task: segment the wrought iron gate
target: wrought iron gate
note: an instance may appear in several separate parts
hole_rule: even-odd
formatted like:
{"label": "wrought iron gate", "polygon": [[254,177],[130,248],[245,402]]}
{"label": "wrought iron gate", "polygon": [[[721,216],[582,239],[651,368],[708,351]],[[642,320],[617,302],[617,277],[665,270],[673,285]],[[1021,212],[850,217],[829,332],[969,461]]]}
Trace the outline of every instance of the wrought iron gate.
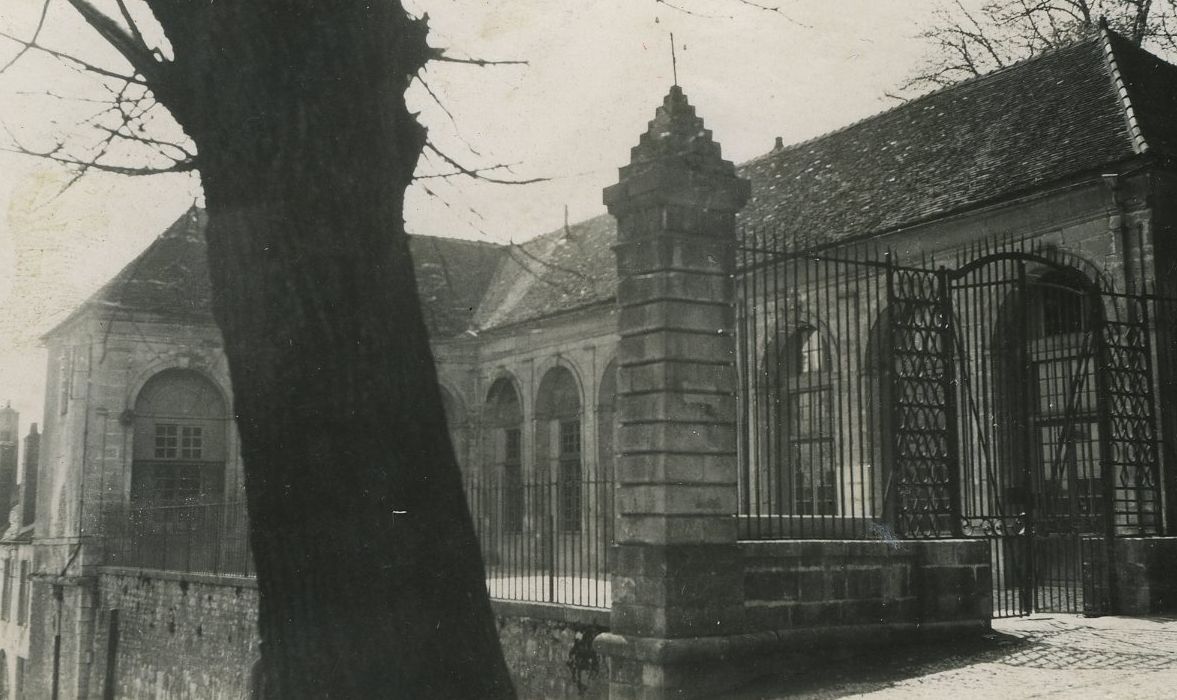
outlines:
{"label": "wrought iron gate", "polygon": [[[802,538],[984,538],[991,547],[995,617],[1042,611],[1103,612],[1114,601],[1114,538],[1160,534],[1163,527],[1153,339],[1160,300],[1155,294],[1119,292],[1062,254],[1013,242],[997,248],[964,250],[954,265],[908,264],[867,244],[789,253],[785,237],[754,231],[745,234],[737,276],[737,330],[740,364],[740,536],[749,539]],[[1171,305],[1163,318],[1177,318]],[[1172,353],[1156,354],[1170,364]]]}
{"label": "wrought iron gate", "polygon": [[[1008,251],[984,255],[954,269],[939,268],[934,286],[928,281],[914,285],[897,275],[890,285],[898,313],[892,313],[897,415],[908,414],[908,395],[940,403],[945,420],[933,424],[947,449],[946,475],[958,474],[959,482],[933,478],[927,469],[905,468],[901,480],[942,483],[960,501],[949,505],[959,516],[959,534],[990,541],[995,616],[1023,615],[1035,611],[1101,613],[1109,610],[1115,585],[1112,541],[1117,534],[1155,534],[1158,528],[1157,452],[1147,298],[1108,292],[1073,268],[1034,253]],[[913,379],[903,371],[903,356],[911,351],[905,335],[926,339],[917,352],[941,355],[930,376]],[[908,432],[928,433],[927,420],[908,427],[903,420],[896,432],[896,464],[927,464],[927,450],[912,450]],[[912,289],[934,290],[935,300],[923,302],[938,313],[917,313],[904,296]],[[912,389],[932,380],[955,385],[942,394]],[[905,499],[900,512],[928,507]]]}

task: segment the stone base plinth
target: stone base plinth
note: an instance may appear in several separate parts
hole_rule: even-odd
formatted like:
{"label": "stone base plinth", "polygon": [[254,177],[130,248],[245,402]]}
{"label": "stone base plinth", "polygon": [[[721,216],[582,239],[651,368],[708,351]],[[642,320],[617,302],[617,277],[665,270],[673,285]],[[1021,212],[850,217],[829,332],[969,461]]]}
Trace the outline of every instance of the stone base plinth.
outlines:
{"label": "stone base plinth", "polygon": [[619,544],[612,548],[614,571],[612,579],[612,630],[617,633],[642,637],[689,638],[744,632],[743,567],[741,549],[733,542],[661,545],[635,543]]}
{"label": "stone base plinth", "polygon": [[1116,593],[1114,603],[1114,613],[1122,615],[1145,615],[1177,612],[1177,537],[1131,537],[1116,539],[1114,543],[1115,579]]}
{"label": "stone base plinth", "polygon": [[800,628],[724,636],[672,639],[656,639],[605,633],[596,638],[594,648],[605,659],[608,670],[609,698],[677,699],[718,697],[735,692],[766,673],[777,673],[791,665],[802,668],[819,657],[828,658],[831,653],[851,653],[856,649],[981,634],[990,630],[986,619],[933,623],[901,623]]}

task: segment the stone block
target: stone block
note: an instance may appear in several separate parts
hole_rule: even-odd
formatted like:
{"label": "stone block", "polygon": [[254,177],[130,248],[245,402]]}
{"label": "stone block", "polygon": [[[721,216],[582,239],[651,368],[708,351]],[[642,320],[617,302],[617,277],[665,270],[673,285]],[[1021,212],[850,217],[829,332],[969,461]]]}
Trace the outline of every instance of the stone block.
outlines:
{"label": "stone block", "polygon": [[622,482],[680,482],[729,484],[734,482],[738,464],[736,452],[703,454],[679,454],[651,453],[624,455],[619,456],[617,460],[617,481]]}
{"label": "stone block", "polygon": [[939,566],[962,565],[977,565],[988,564],[990,555],[988,542],[979,540],[932,540],[919,543],[923,556],[923,561],[926,565]]}
{"label": "stone block", "polygon": [[664,515],[632,515],[619,517],[614,537],[619,544],[654,544],[675,545],[698,544],[703,541],[712,544],[722,544],[736,541],[736,519],[715,515],[686,515],[682,516]]}
{"label": "stone block", "polygon": [[743,564],[738,548],[733,542],[717,544],[689,543],[672,545],[656,544],[618,544],[611,549],[616,571],[634,575],[668,578],[709,574],[720,575],[743,570]]}
{"label": "stone block", "polygon": [[[730,335],[734,330],[734,312],[732,306],[725,301],[707,302],[675,300],[655,300],[636,302],[621,302],[618,321],[618,332],[623,340],[635,333],[644,335],[661,330],[712,333],[719,335]],[[619,343],[618,357],[621,364],[642,359],[641,351]]]}
{"label": "stone block", "polygon": [[884,598],[883,571],[879,568],[854,568],[847,571],[846,592],[848,599],[880,599]]}
{"label": "stone block", "polygon": [[634,575],[620,574],[615,570],[611,578],[611,593],[613,605],[629,605],[638,603],[638,579]]}
{"label": "stone block", "polygon": [[617,461],[617,478],[619,482],[672,481],[694,482],[692,484],[730,484],[736,478],[737,460],[736,451],[724,453],[702,454],[674,454],[658,453],[628,454],[620,455]]}
{"label": "stone block", "polygon": [[858,600],[845,601],[842,606],[842,624],[873,624],[887,621],[890,612],[881,599],[864,599]]}
{"label": "stone block", "polygon": [[829,567],[845,559],[849,542],[836,540],[814,540],[812,541],[802,541],[800,545],[800,556],[802,566],[808,566]]}
{"label": "stone block", "polygon": [[847,598],[847,569],[843,566],[834,566],[826,569],[824,586],[826,599],[831,600],[842,600]]}
{"label": "stone block", "polygon": [[658,630],[671,638],[724,636],[744,631],[744,607],[742,603],[735,605],[719,603],[719,604],[696,607],[684,606],[666,609],[664,617],[664,627]]}
{"label": "stone block", "polygon": [[659,514],[687,516],[692,515],[731,515],[736,511],[737,485],[733,482],[726,484],[710,484],[654,483],[648,484],[624,483],[616,489],[616,508],[618,513],[624,515],[654,515]]}
{"label": "stone block", "polygon": [[649,636],[661,629],[663,620],[655,608],[638,604],[620,604],[614,600],[611,610],[610,626],[612,631],[619,633]]}
{"label": "stone block", "polygon": [[667,391],[658,393],[622,394],[617,397],[616,407],[619,415],[626,416],[629,420],[648,419],[662,419],[672,421],[716,422],[730,424],[737,413],[736,396],[729,392],[713,392],[700,393]]}
{"label": "stone block", "polygon": [[1117,584],[1116,612],[1120,614],[1146,614],[1169,613],[1177,611],[1177,537],[1148,537],[1130,538],[1126,537],[1115,540],[1115,561]]}
{"label": "stone block", "polygon": [[830,600],[826,587],[826,572],[821,569],[804,569],[797,573],[800,600],[804,602],[810,602]]}
{"label": "stone block", "polygon": [[617,450],[624,456],[637,453],[676,453],[699,454],[733,453],[737,448],[736,424],[656,421],[637,423],[626,422],[624,414],[617,431]]}
{"label": "stone block", "polygon": [[822,601],[820,602],[805,602],[797,604],[793,609],[793,619],[796,627],[813,627],[837,625],[842,623],[842,603],[837,601]]}
{"label": "stone block", "polygon": [[701,364],[690,362],[657,363],[618,367],[618,393],[622,395],[639,393],[662,392],[672,392],[682,394],[709,394],[734,395],[735,371],[734,364]]}
{"label": "stone block", "polygon": [[740,571],[730,571],[723,574],[706,573],[687,576],[665,577],[634,577],[635,589],[634,604],[672,610],[695,608],[709,608],[742,605],[743,597],[739,579]]}
{"label": "stone block", "polygon": [[618,343],[618,362],[630,366],[660,360],[674,361],[678,360],[730,364],[735,349],[732,335],[725,329],[708,327],[702,329],[657,327],[627,330]]}
{"label": "stone block", "polygon": [[881,577],[880,586],[880,597],[889,600],[896,600],[908,596],[910,589],[910,568],[906,566],[890,564],[880,570]]}
{"label": "stone block", "polygon": [[712,301],[729,300],[734,298],[734,287],[731,275],[713,271],[687,271],[675,269],[657,271],[623,277],[619,282],[617,294],[618,298],[633,301],[645,299],[675,299],[687,301]]}
{"label": "stone block", "polygon": [[793,601],[799,599],[799,578],[796,572],[785,570],[746,570],[744,581],[745,596],[747,600],[770,601]]}
{"label": "stone block", "polygon": [[[640,661],[616,657],[609,657],[608,670],[609,682],[636,687],[640,687],[642,680],[643,668],[644,664]],[[610,697],[616,697],[611,692]]]}
{"label": "stone block", "polygon": [[749,630],[768,630],[772,631],[791,628],[795,625],[794,615],[795,603],[781,603],[768,605],[752,602],[745,605],[745,623]]}
{"label": "stone block", "polygon": [[726,235],[705,236],[668,232],[664,229],[639,237],[623,235],[623,231],[619,229],[618,243],[615,247],[617,258],[618,274],[620,279],[662,271],[674,270],[692,272],[727,274],[734,269],[734,238]]}

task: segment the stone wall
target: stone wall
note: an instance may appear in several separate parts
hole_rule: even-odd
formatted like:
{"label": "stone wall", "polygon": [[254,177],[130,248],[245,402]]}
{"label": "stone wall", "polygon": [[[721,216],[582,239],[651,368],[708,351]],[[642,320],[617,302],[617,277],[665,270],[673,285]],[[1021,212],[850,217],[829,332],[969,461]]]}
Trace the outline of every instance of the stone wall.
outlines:
{"label": "stone wall", "polygon": [[882,624],[988,622],[991,609],[991,582],[988,542],[978,540],[881,541],[808,540],[800,541],[741,542],[744,564],[744,588],[746,621],[749,630],[773,630]]}
{"label": "stone wall", "polygon": [[549,605],[493,601],[502,649],[519,698],[602,698],[609,694],[604,660],[593,650],[593,639],[608,628],[609,611],[571,608]]}
{"label": "stone wall", "polygon": [[[98,607],[93,670],[90,675],[90,697],[101,697],[107,682],[114,682],[116,697],[240,699],[248,696],[249,672],[259,653],[256,628],[258,596],[255,581],[251,579],[112,568],[105,568],[98,576]],[[109,655],[108,640],[117,637],[117,654],[112,665]],[[115,609],[118,617],[116,636],[110,632]]]}
{"label": "stone wall", "polygon": [[[253,579],[106,567],[97,574],[97,612],[87,697],[102,697],[107,683],[113,683],[116,697],[240,699],[248,697],[250,671],[258,656],[256,583]],[[535,604],[494,601],[494,606],[504,653],[520,698],[605,697],[607,688],[604,666],[592,647],[593,638],[608,626],[608,611]],[[117,638],[115,659],[110,659],[110,640]]]}

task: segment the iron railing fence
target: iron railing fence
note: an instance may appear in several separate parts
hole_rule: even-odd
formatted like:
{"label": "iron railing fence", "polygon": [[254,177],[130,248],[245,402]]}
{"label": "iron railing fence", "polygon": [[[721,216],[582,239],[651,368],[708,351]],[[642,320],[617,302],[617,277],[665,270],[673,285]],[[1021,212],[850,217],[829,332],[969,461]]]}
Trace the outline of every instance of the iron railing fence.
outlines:
{"label": "iron railing fence", "polygon": [[[486,572],[487,589],[492,598],[606,609],[611,605],[608,563],[613,529],[613,482],[609,480],[553,480],[506,483],[497,479],[467,478],[463,487],[477,531]],[[127,505],[108,509],[105,519],[105,560],[106,565],[217,575],[255,576],[255,571],[248,538],[248,520],[244,502],[183,505]]]}
{"label": "iron railing fence", "polygon": [[753,539],[834,538],[875,538],[887,533],[886,507],[895,503],[893,487],[884,472],[888,457],[885,369],[883,363],[880,315],[886,307],[888,270],[895,266],[877,248],[861,246],[832,252],[787,253],[782,242],[769,233],[748,230],[738,251],[737,298],[737,331],[740,470],[738,512],[741,538]]}
{"label": "iron railing fence", "polygon": [[216,575],[253,576],[255,571],[249,543],[248,520],[245,502],[172,505],[129,505],[107,510],[105,528],[105,563],[108,565]]}
{"label": "iron railing fence", "polygon": [[746,539],[835,538],[1010,537],[1068,531],[1115,536],[1159,534],[1164,531],[1162,484],[1174,484],[1174,474],[1162,470],[1162,456],[1175,451],[1162,440],[1160,407],[1177,397],[1170,326],[1177,320],[1175,300],[1102,275],[1078,258],[1025,241],[986,242],[958,251],[951,259],[906,261],[869,243],[791,252],[782,236],[747,230],[738,253],[736,320],[739,374],[739,534]]}
{"label": "iron railing fence", "polygon": [[609,552],[613,537],[614,485],[612,480],[585,479],[572,481],[558,479],[525,481],[487,477],[470,477],[465,482],[466,497],[476,528],[486,571],[488,593],[492,598],[595,608],[610,608]]}

